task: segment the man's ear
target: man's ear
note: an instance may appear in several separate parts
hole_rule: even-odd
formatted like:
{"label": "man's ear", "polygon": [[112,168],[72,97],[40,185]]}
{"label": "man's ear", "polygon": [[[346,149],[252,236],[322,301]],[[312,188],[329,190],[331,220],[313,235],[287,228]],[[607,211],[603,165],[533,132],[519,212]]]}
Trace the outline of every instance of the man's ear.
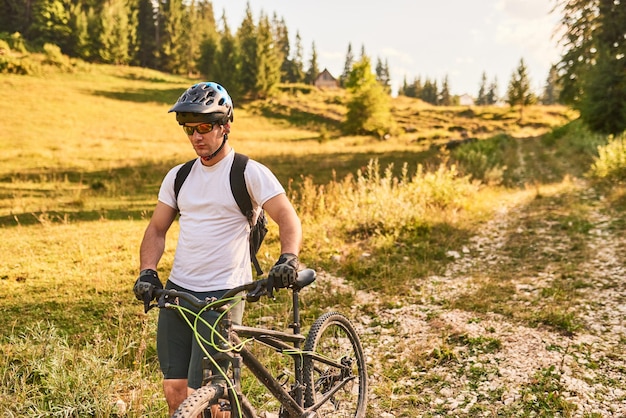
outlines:
{"label": "man's ear", "polygon": [[229,134],[230,132],[230,123],[225,123],[227,124],[222,125],[225,134]]}

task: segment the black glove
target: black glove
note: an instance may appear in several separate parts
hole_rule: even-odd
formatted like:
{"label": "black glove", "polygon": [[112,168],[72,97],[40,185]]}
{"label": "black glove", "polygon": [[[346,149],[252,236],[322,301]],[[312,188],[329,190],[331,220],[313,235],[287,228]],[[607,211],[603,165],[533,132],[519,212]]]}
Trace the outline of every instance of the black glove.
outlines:
{"label": "black glove", "polygon": [[141,271],[139,276],[133,288],[134,293],[137,299],[144,302],[145,312],[148,311],[150,303],[154,298],[154,289],[164,289],[156,271],[151,269],[146,269]]}
{"label": "black glove", "polygon": [[297,277],[297,272],[299,265],[298,258],[295,254],[287,253],[282,253],[279,259],[271,269],[268,274],[267,285],[267,291],[272,298],[274,289],[287,288],[292,287]]}

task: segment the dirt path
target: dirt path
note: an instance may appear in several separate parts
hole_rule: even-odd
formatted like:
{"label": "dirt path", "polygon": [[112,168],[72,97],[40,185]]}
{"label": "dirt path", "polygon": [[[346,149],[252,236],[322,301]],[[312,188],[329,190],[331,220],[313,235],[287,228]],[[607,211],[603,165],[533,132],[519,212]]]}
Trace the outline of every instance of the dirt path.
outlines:
{"label": "dirt path", "polygon": [[[398,297],[395,303],[380,304],[371,294],[358,293],[360,305],[354,307],[353,318],[363,337],[369,363],[371,389],[369,417],[400,417],[437,416],[441,417],[510,416],[626,417],[626,295],[624,258],[625,238],[616,234],[595,193],[581,182],[573,188],[587,206],[586,217],[589,224],[584,246],[576,255],[587,254],[574,270],[583,285],[577,292],[574,315],[583,326],[571,335],[543,326],[529,326],[528,322],[491,312],[481,314],[450,308],[448,302],[462,297],[487,278],[495,277],[513,264],[505,248],[513,235],[524,233],[533,214],[522,199],[501,207],[496,216],[472,238],[468,246],[450,254],[454,259],[443,276],[429,277],[416,295],[417,303],[406,304],[406,298]],[[513,301],[530,314],[537,307],[525,300],[537,298],[561,276],[564,263],[548,262],[542,270],[511,280],[514,291]],[[538,216],[541,222],[531,231],[535,242],[541,243],[542,255],[567,257],[576,246],[563,235],[555,236],[551,221]]]}

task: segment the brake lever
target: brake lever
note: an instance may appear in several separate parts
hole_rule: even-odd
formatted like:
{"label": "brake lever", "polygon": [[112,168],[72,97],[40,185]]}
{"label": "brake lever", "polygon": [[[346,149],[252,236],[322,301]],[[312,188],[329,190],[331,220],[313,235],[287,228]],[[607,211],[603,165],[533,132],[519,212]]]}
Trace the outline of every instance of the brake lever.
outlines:
{"label": "brake lever", "polygon": [[246,300],[252,302],[257,302],[260,298],[260,297],[268,294],[266,287],[261,283],[258,283],[256,287],[252,291],[248,292],[246,296]]}
{"label": "brake lever", "polygon": [[148,311],[154,307],[156,306],[152,305],[151,304],[151,300],[147,294],[144,294],[144,300],[143,298],[144,308],[144,313],[148,314]]}
{"label": "brake lever", "polygon": [[157,300],[156,303],[151,304],[151,300],[145,299],[144,300],[144,312],[147,314],[151,309],[156,308],[165,308],[167,303],[169,302],[169,297],[166,293],[162,293]]}

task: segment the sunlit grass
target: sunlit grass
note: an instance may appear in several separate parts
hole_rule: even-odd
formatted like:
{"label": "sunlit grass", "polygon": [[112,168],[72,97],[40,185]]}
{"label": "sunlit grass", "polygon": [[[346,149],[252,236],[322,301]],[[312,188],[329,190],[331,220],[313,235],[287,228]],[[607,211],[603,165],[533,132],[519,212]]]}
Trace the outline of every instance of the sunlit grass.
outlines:
{"label": "sunlit grass", "polygon": [[[44,415],[56,406],[61,414],[80,407],[81,415],[110,416],[122,400],[129,416],[162,416],[164,408],[154,342],[156,311],[145,316],[131,289],[137,274],[139,244],[151,213],[162,178],[171,167],[195,156],[169,109],[180,93],[195,80],[125,67],[96,66],[72,75],[50,74],[46,78],[4,75],[0,78],[2,127],[0,131],[0,296],[0,349],[6,354],[0,362],[0,403],[17,415]],[[537,244],[524,231],[550,224],[581,260],[585,255],[582,245],[590,227],[584,216],[588,208],[576,204],[577,182],[570,179],[585,172],[602,138],[581,137],[575,127],[551,130],[576,117],[562,107],[529,107],[519,122],[517,112],[505,107],[437,108],[409,98],[395,98],[392,105],[402,131],[387,140],[339,134],[344,98],[340,92],[312,92],[295,96],[283,95],[269,102],[236,103],[231,145],[270,167],[286,187],[302,219],[305,237],[301,260],[306,265],[341,277],[389,305],[416,303],[424,277],[441,274],[450,260],[445,252],[459,249],[500,207],[511,204],[542,216],[526,218],[503,248],[510,260],[497,277],[473,276],[468,292],[457,300],[441,300],[442,306],[477,312],[495,312],[531,325],[546,325],[565,332],[577,331],[576,295],[586,284],[572,263],[560,262],[566,274],[542,287],[539,296],[517,299],[512,277],[525,268],[539,270],[544,259],[555,260],[555,254],[546,251],[529,260],[526,247]],[[407,387],[396,386],[395,381],[423,367],[426,377],[418,383],[440,388],[443,384],[432,367],[453,362],[461,349],[475,352],[498,351],[498,341],[486,338],[443,339],[439,345],[410,359],[397,359],[379,371],[384,385],[372,389],[390,409],[416,410],[429,402]],[[376,317],[374,304],[361,304],[352,288],[341,289],[332,280],[321,280],[302,292],[304,329],[326,309],[360,309],[361,314]],[[246,320],[280,328],[287,325],[290,313],[288,293],[281,291],[275,301],[266,300],[246,308]],[[275,262],[279,250],[276,227],[274,223],[258,257],[266,270]],[[165,279],[171,266],[178,231],[176,222],[169,234],[159,273]],[[460,138],[463,133],[481,140],[445,153],[439,148],[450,140]],[[478,367],[463,371],[474,385],[482,381],[490,370]],[[541,399],[546,410],[568,410],[559,393],[552,399]],[[606,195],[616,211],[625,206],[624,192],[617,189]],[[262,391],[248,379],[246,388],[264,403]],[[616,216],[613,228],[624,229],[623,214]],[[519,308],[525,302],[536,308],[531,312]],[[394,329],[401,321],[380,324]],[[555,373],[543,375],[547,385]],[[532,398],[535,389],[529,386],[527,395]],[[86,400],[88,389],[96,399]]]}

